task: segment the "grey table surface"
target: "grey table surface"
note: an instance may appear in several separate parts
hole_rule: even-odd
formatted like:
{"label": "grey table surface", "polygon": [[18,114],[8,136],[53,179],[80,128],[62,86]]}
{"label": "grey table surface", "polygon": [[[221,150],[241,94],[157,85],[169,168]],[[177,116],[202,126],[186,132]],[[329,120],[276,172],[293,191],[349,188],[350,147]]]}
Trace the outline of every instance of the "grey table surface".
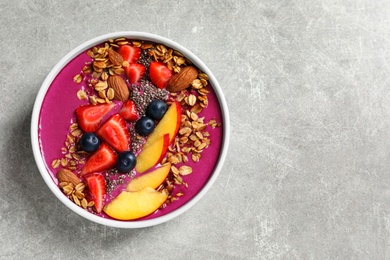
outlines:
{"label": "grey table surface", "polygon": [[[1,88],[0,105],[0,259],[339,259],[390,259],[390,2],[386,0],[278,1],[235,1],[231,0],[201,1],[44,1],[30,0],[12,1],[0,0],[0,30],[1,34],[0,77]],[[83,42],[99,35],[117,31],[144,31],[170,38],[189,49],[204,61],[214,74],[222,87],[230,110],[231,122],[231,140],[226,162],[215,184],[199,203],[178,218],[158,226],[134,230],[111,228],[87,221],[66,208],[47,188],[34,162],[30,141],[30,118],[35,97],[46,75],[65,54]]]}

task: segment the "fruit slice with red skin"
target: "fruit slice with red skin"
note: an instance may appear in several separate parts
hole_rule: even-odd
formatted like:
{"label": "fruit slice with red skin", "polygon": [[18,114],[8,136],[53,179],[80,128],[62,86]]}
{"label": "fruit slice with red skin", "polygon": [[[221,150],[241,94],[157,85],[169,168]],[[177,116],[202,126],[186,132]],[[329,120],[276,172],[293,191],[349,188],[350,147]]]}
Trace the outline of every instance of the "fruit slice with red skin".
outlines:
{"label": "fruit slice with red skin", "polygon": [[138,154],[137,159],[136,167],[135,168],[138,173],[142,173],[148,170],[154,166],[162,160],[167,150],[169,143],[169,134],[165,134],[162,138],[158,139],[152,144],[146,148],[142,148],[142,150],[140,154]]}
{"label": "fruit slice with red skin", "polygon": [[120,194],[104,207],[104,212],[109,216],[116,219],[121,220],[131,220],[140,218],[151,214],[157,210],[167,199],[167,195],[163,193],[157,191],[149,187],[147,187],[139,191],[133,192],[128,192],[124,191],[120,193]]}
{"label": "fruit slice with red skin", "polygon": [[88,159],[85,164],[80,173],[82,176],[86,174],[91,173],[103,171],[113,168],[115,166],[117,158],[117,154],[105,143],[102,143],[97,151],[94,152]]}
{"label": "fruit slice with red skin", "polygon": [[78,124],[83,131],[86,132],[94,132],[98,127],[101,122],[103,117],[116,105],[112,103],[110,104],[86,105],[82,105],[77,108],[76,111],[77,120]]}
{"label": "fruit slice with red skin", "polygon": [[159,139],[166,134],[169,134],[170,138],[169,139],[169,143],[170,143],[174,140],[177,133],[180,127],[181,119],[181,110],[182,112],[181,106],[179,102],[175,101],[170,106],[162,118],[153,131],[149,136],[146,142],[143,147],[146,148],[155,142]]}
{"label": "fruit slice with red skin", "polygon": [[106,182],[104,176],[99,173],[95,173],[84,176],[84,178],[89,191],[89,194],[91,198],[94,203],[94,208],[97,213],[98,213],[102,212],[104,205],[104,201],[106,193]]}
{"label": "fruit slice with red skin", "polygon": [[133,84],[140,81],[143,77],[145,73],[146,69],[145,68],[142,64],[137,63],[133,63],[126,67],[124,69],[129,79],[129,81],[132,85]]}
{"label": "fruit slice with red skin", "polygon": [[119,112],[119,116],[120,114],[125,120],[130,121],[135,121],[138,119],[139,115],[134,102],[132,100],[128,100],[124,102],[122,107]]}
{"label": "fruit slice with red skin", "polygon": [[131,180],[129,184],[127,185],[126,190],[129,191],[138,191],[143,189],[147,187],[150,187],[154,189],[158,188],[168,175],[170,171],[171,165],[170,163],[167,163],[162,166],[150,172],[144,174]]}
{"label": "fruit slice with red skin", "polygon": [[140,48],[129,45],[123,45],[118,49],[118,53],[122,56],[124,60],[129,62],[129,64],[134,63],[138,60],[141,54],[141,50]]}
{"label": "fruit slice with red skin", "polygon": [[128,128],[127,128],[125,120],[118,114],[114,114],[104,123],[103,123],[95,133],[100,138],[118,152],[121,152],[129,149],[130,141],[130,136]]}
{"label": "fruit slice with red skin", "polygon": [[173,75],[173,73],[164,63],[155,61],[155,62],[150,63],[149,71],[149,75],[152,82],[156,86],[161,89],[165,88],[169,80]]}

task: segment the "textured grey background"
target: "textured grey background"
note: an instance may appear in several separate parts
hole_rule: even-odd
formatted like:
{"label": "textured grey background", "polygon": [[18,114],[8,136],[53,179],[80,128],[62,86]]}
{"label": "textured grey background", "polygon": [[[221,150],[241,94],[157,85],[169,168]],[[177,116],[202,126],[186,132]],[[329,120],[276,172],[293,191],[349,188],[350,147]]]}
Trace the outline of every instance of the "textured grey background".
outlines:
{"label": "textured grey background", "polygon": [[[16,1],[0,0],[0,69],[0,109],[0,259],[293,259],[390,259],[390,51],[390,2],[386,0],[277,1],[273,0],[229,1],[99,1]],[[106,227],[86,221],[63,206],[45,185],[34,163],[30,142],[30,118],[34,99],[44,79],[53,66],[70,50],[89,39],[102,34],[123,30],[144,31],[170,38],[188,48],[204,61],[220,82],[230,108],[232,135],[228,157],[217,182],[201,201],[180,217],[159,226],[136,230],[125,230]]]}

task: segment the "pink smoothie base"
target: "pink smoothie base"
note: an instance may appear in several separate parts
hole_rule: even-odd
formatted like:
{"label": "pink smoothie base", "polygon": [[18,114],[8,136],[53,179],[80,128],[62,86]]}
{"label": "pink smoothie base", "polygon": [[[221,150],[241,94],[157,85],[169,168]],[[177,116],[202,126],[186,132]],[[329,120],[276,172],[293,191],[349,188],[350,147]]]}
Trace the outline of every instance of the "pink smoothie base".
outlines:
{"label": "pink smoothie base", "polygon": [[[80,72],[86,61],[91,61],[84,51],[79,55],[70,61],[57,75],[50,85],[42,103],[39,115],[39,123],[38,134],[41,154],[48,172],[54,183],[58,184],[55,174],[59,170],[51,168],[51,162],[55,159],[62,158],[61,148],[64,147],[66,136],[69,132],[69,127],[75,120],[75,109],[79,106],[88,102],[79,100],[76,94],[82,85],[85,89],[89,89],[85,82],[78,84],[73,81],[73,77]],[[197,163],[193,163],[191,159],[185,164],[193,168],[193,173],[182,178],[189,186],[180,185],[176,185],[173,194],[175,194],[179,191],[183,191],[184,195],[177,200],[162,208],[154,213],[139,220],[153,219],[167,214],[181,207],[193,198],[203,187],[207,182],[212,174],[220,156],[223,132],[223,127],[219,127],[213,128],[210,126],[206,129],[211,135],[210,137],[211,143],[208,148],[203,151],[201,160]],[[222,116],[219,102],[216,95],[209,85],[210,94],[208,94],[209,102],[209,106],[198,115],[205,118],[205,123],[214,118],[218,122],[222,122]],[[113,192],[114,196],[120,193],[126,185],[121,185],[117,190]],[[112,113],[117,112],[121,106],[121,102],[118,102]],[[110,218],[102,212],[99,216],[105,218]]]}

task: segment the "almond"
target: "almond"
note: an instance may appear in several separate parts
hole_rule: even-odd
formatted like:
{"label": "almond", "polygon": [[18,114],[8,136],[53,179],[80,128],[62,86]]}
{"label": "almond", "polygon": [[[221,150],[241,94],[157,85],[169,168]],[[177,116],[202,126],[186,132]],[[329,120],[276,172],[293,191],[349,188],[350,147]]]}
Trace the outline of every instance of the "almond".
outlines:
{"label": "almond", "polygon": [[108,52],[109,59],[113,65],[117,66],[122,65],[123,60],[124,61],[122,56],[117,52],[111,49],[109,49]]}
{"label": "almond", "polygon": [[72,171],[65,169],[60,169],[57,173],[57,178],[61,184],[61,182],[71,183],[75,186],[80,183],[80,181],[78,177]]}
{"label": "almond", "polygon": [[182,68],[179,73],[175,74],[169,81],[167,85],[167,90],[171,92],[177,92],[185,89],[190,86],[193,80],[197,79],[198,72],[196,68],[192,66],[189,66]]}
{"label": "almond", "polygon": [[113,75],[108,78],[108,86],[114,90],[114,99],[120,100],[120,101],[124,102],[128,99],[130,94],[129,89],[124,79],[121,77],[117,75]]}

